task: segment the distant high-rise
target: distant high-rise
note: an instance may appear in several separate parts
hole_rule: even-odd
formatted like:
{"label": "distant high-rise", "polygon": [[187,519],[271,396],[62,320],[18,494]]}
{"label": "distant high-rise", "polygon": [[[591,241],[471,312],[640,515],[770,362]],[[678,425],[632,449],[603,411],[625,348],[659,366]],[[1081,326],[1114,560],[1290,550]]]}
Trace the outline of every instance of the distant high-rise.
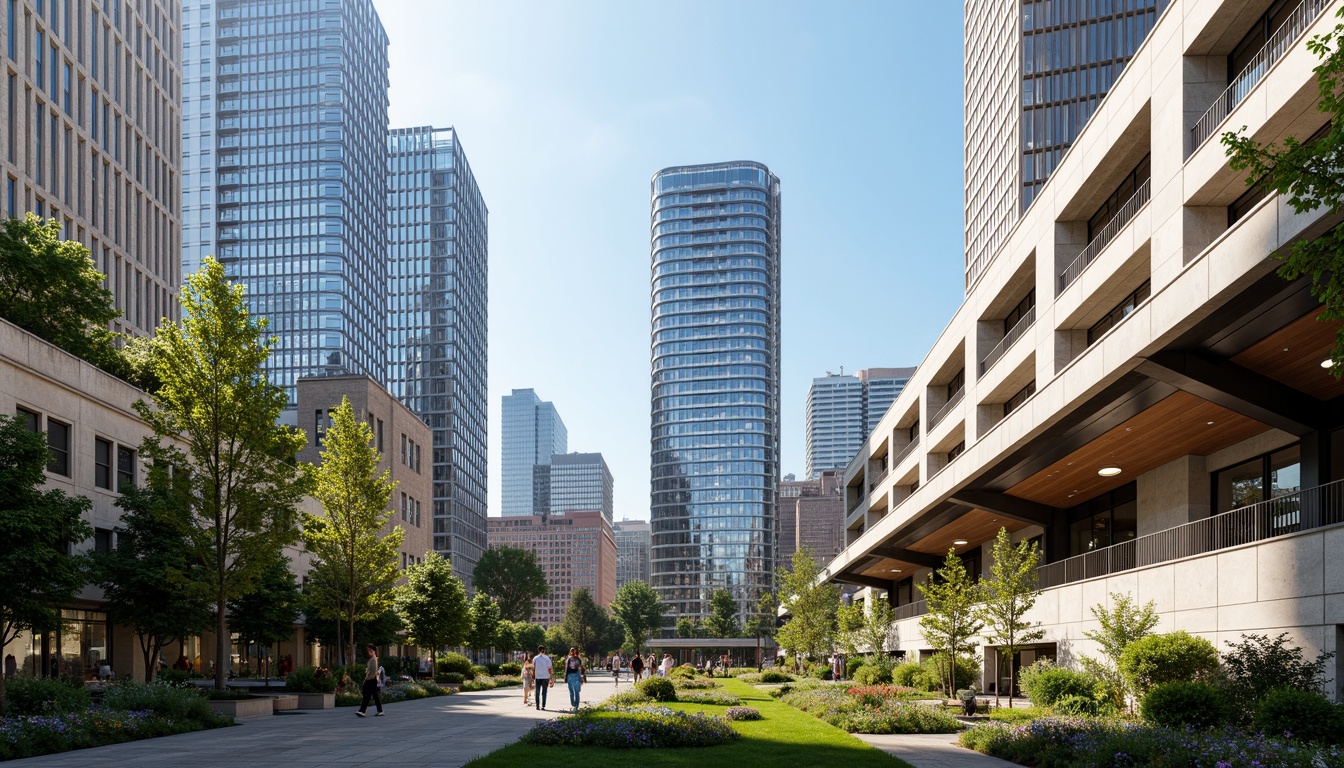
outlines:
{"label": "distant high-rise", "polygon": [[759,162],[734,162],[666,168],[653,176],[651,221],[652,309],[651,582],[669,609],[667,621],[707,616],[709,598],[716,588],[731,591],[744,618],[754,615],[760,595],[773,588],[776,540],[776,499],[779,470],[780,187],[778,178]]}
{"label": "distant high-rise", "polygon": [[531,388],[514,390],[502,398],[501,479],[502,492],[501,515],[520,515],[547,514],[549,502],[549,488],[541,485],[550,479],[543,471],[540,477],[534,467],[549,466],[552,456],[567,453],[567,430],[553,404],[541,400]]}
{"label": "distant high-rise", "polygon": [[1080,3],[1035,1],[1003,2],[965,0],[965,220],[966,288],[970,289],[1018,219],[1032,201],[1168,4],[1170,0],[1133,0],[1129,2]]}
{"label": "distant high-rise", "polygon": [[387,195],[388,223],[387,387],[433,429],[433,527],[435,551],[451,556],[455,572],[469,584],[474,568],[486,546],[488,427],[487,356],[488,212],[456,132],[451,128],[418,127],[392,130],[388,138]]}
{"label": "distant high-rise", "polygon": [[823,471],[816,480],[795,481],[790,474],[780,483],[779,568],[789,567],[795,552],[805,548],[810,549],[819,566],[824,567],[844,548],[844,468]]}
{"label": "distant high-rise", "polygon": [[612,524],[617,550],[616,586],[618,590],[626,583],[633,581],[648,583],[650,576],[650,552],[651,526],[648,521],[626,519]]}
{"label": "distant high-rise", "polygon": [[279,338],[266,364],[267,378],[287,391],[291,406],[285,419],[295,421],[296,379],[301,376],[360,374],[384,383],[386,364],[387,280],[385,167],[388,118],[388,38],[371,0],[279,3],[272,0],[186,1],[183,8],[183,219],[182,268],[193,272],[212,253],[244,288],[252,312],[269,320],[268,332]]}
{"label": "distant high-rise", "polygon": [[546,484],[548,491],[545,514],[560,515],[577,511],[600,511],[609,523],[613,521],[614,511],[614,485],[613,478],[601,453],[571,453],[552,455],[549,465],[536,467],[538,471],[545,470],[548,480]]}
{"label": "distant high-rise", "polygon": [[550,588],[549,595],[535,600],[532,621],[548,627],[558,625],[563,619],[574,592],[581,588],[588,589],[594,601],[607,608],[616,595],[617,550],[610,522],[597,510],[558,516],[539,515],[491,517],[488,522],[491,546],[523,549],[534,553]]}
{"label": "distant high-rise", "polygon": [[62,238],[85,244],[112,295],[114,307],[122,313],[110,329],[136,336],[150,336],[162,318],[177,319],[180,266],[181,73],[178,36],[182,10],[178,0],[138,3],[10,0],[0,26],[5,34],[0,56],[7,65],[7,86],[0,95],[4,145],[0,150],[3,184],[0,193],[4,216],[22,218],[28,213],[63,222]]}
{"label": "distant high-rise", "polygon": [[873,368],[860,371],[853,375],[835,374],[814,378],[807,397],[805,419],[805,475],[810,480],[817,480],[825,470],[845,468],[914,372],[915,368]]}

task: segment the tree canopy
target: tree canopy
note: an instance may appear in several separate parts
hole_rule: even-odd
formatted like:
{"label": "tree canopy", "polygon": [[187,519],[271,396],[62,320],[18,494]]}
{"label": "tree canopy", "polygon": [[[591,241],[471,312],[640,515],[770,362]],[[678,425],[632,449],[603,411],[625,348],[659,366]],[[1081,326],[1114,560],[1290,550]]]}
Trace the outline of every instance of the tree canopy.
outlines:
{"label": "tree canopy", "polygon": [[484,592],[478,589],[469,606],[471,625],[466,641],[467,645],[477,651],[492,647],[496,643],[501,621],[501,612],[498,604]]}
{"label": "tree canopy", "polygon": [[789,614],[789,619],[776,633],[779,644],[797,655],[819,660],[831,650],[835,630],[836,614],[839,607],[840,588],[836,585],[819,580],[820,569],[810,548],[804,547],[794,553],[790,569],[783,573],[779,596],[780,602]]}
{"label": "tree canopy", "polygon": [[533,551],[514,547],[502,546],[489,548],[483,553],[473,572],[473,579],[477,588],[493,596],[498,604],[503,618],[515,621],[531,621],[533,614],[534,601],[551,593],[544,573]]}
{"label": "tree canopy", "polygon": [[251,318],[240,286],[227,282],[222,265],[208,257],[201,270],[189,277],[181,295],[183,320],[161,325],[149,346],[150,367],[160,383],[151,403],[136,402],[137,412],[156,434],[142,443],[142,455],[150,460],[149,484],[157,491],[173,494],[180,525],[191,543],[194,564],[204,569],[215,614],[215,687],[222,690],[229,661],[227,602],[248,594],[285,545],[296,543],[299,537],[297,505],[310,483],[294,457],[307,440],[302,432],[277,425],[288,399],[284,390],[268,382],[262,369],[275,338],[264,338],[267,322]]}
{"label": "tree canopy", "polygon": [[623,629],[626,642],[636,654],[641,652],[650,635],[661,627],[666,609],[656,591],[643,581],[630,581],[623,585],[617,592],[611,606],[613,616]]}
{"label": "tree canopy", "polygon": [[967,571],[962,560],[953,547],[948,552],[942,567],[930,574],[926,583],[916,585],[927,602],[927,613],[919,620],[925,641],[939,654],[945,689],[950,695],[955,693],[955,660],[971,653],[975,647],[972,639],[984,626],[977,604],[980,595],[972,576]]}
{"label": "tree canopy", "polygon": [[574,591],[564,617],[560,625],[561,634],[570,644],[576,646],[585,654],[591,655],[597,652],[599,644],[603,637],[608,617],[604,608],[597,604],[587,588],[581,588]]}
{"label": "tree canopy", "polygon": [[[74,599],[86,581],[86,558],[71,555],[71,548],[93,535],[83,516],[92,506],[88,498],[68,495],[59,490],[42,490],[50,454],[42,434],[29,431],[25,422],[17,418],[0,415],[0,585],[0,645],[8,645],[24,632],[37,633],[54,631],[61,624],[61,606]],[[3,679],[0,675],[0,717],[7,713],[7,700]]]}
{"label": "tree canopy", "polygon": [[742,631],[738,616],[738,603],[727,589],[716,589],[711,593],[710,602],[710,613],[703,622],[704,629],[709,637],[720,638],[735,638],[740,636]]}
{"label": "tree canopy", "polygon": [[411,643],[430,651],[432,659],[436,661],[438,652],[445,646],[455,646],[464,642],[471,627],[471,618],[464,586],[461,581],[453,572],[449,559],[430,550],[421,563],[410,566],[406,571],[407,584],[398,589],[396,603]]}

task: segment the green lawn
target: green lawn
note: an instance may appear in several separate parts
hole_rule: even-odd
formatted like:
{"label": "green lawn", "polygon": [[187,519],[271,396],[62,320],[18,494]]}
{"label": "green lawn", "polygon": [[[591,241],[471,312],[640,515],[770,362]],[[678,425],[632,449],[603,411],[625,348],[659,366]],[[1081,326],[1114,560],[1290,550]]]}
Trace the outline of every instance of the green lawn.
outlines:
{"label": "green lawn", "polygon": [[[735,679],[722,680],[723,689],[740,697],[744,705],[757,708],[765,719],[731,723],[745,738],[730,744],[706,748],[613,750],[591,747],[540,747],[515,744],[468,763],[469,768],[580,768],[634,766],[645,768],[692,766],[699,768],[741,768],[755,764],[782,766],[842,766],[846,768],[913,768],[909,764],[872,747],[849,734],[774,699],[754,687]],[[690,712],[721,713],[726,707],[676,703],[669,707]]]}

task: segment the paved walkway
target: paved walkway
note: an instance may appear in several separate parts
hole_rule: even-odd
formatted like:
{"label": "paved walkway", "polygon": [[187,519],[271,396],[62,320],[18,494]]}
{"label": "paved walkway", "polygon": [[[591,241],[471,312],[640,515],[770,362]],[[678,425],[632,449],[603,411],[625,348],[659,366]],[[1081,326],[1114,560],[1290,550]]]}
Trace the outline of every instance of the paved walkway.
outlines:
{"label": "paved walkway", "polygon": [[[521,688],[515,687],[388,704],[385,717],[357,718],[349,707],[245,719],[237,726],[11,761],[6,766],[54,768],[101,768],[109,766],[135,766],[139,768],[205,768],[224,767],[327,768],[331,766],[393,766],[400,768],[452,768],[514,742],[538,721],[559,715],[558,707],[568,707],[568,690],[558,683],[549,693],[549,711],[542,712],[521,703]],[[612,680],[595,674],[583,690],[582,704],[596,704],[614,692]]]}
{"label": "paved walkway", "polygon": [[956,744],[957,734],[854,734],[860,739],[919,768],[1021,768],[1013,763],[964,748]]}

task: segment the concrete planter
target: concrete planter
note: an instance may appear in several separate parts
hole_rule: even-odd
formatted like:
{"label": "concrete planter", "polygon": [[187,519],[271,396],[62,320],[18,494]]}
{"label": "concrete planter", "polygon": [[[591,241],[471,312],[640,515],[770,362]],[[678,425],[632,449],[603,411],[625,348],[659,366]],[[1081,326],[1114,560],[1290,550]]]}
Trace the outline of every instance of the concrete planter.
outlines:
{"label": "concrete planter", "polygon": [[274,700],[270,697],[259,697],[251,699],[231,700],[213,700],[209,702],[212,709],[237,719],[265,716],[271,716],[274,711]]}
{"label": "concrete planter", "polygon": [[292,695],[297,697],[298,703],[297,708],[302,710],[315,709],[329,709],[335,707],[335,693],[298,693]]}

